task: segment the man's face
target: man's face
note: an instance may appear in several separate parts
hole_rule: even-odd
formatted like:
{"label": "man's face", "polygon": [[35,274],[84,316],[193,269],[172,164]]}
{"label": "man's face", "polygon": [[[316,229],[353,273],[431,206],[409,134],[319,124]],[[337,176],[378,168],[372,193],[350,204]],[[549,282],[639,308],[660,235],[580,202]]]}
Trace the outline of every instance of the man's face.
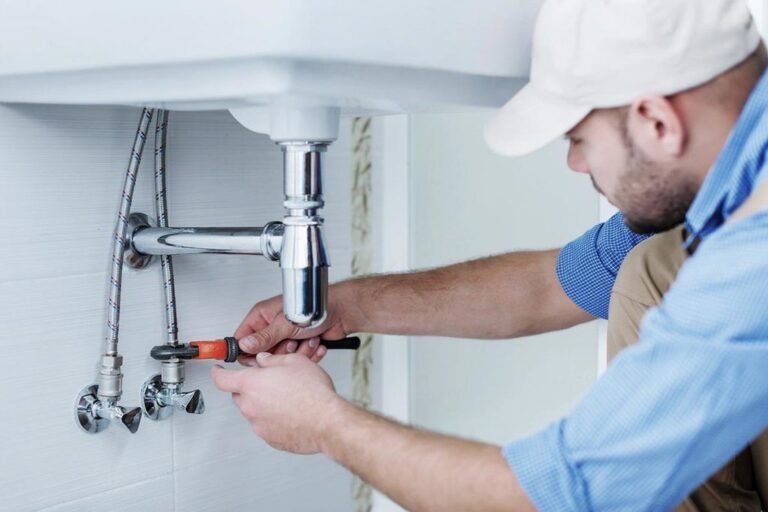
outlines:
{"label": "man's face", "polygon": [[697,187],[688,173],[683,172],[679,161],[655,161],[639,148],[626,128],[626,116],[619,110],[595,110],[566,135],[570,143],[568,155],[568,165],[574,171],[589,174],[596,189],[623,213],[628,227],[639,234],[665,231],[683,222],[687,211],[696,194]]}

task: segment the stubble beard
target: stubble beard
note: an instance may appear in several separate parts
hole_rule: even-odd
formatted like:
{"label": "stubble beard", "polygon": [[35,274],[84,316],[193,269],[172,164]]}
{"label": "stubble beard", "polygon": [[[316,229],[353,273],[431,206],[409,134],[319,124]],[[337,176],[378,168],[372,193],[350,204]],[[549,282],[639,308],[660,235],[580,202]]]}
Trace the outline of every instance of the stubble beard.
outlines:
{"label": "stubble beard", "polygon": [[617,204],[624,215],[626,225],[635,233],[644,234],[657,233],[666,231],[684,222],[686,214],[697,194],[698,187],[685,171],[679,168],[663,169],[657,164],[650,161],[635,148],[631,146],[627,163],[627,171],[621,180],[616,195]]}
{"label": "stubble beard", "polygon": [[626,171],[620,180],[615,196],[615,202],[624,215],[626,225],[634,232],[640,234],[648,234],[666,231],[684,222],[687,212],[694,200],[699,187],[691,175],[681,168],[665,168],[650,160],[635,144],[625,129],[622,134],[627,153]]}

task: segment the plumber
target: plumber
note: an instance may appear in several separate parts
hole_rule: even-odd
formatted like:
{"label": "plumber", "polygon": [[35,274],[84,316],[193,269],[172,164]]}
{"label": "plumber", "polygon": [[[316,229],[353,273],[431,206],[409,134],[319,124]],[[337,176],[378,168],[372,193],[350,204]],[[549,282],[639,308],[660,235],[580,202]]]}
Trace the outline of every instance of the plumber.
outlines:
{"label": "plumber", "polygon": [[[486,137],[493,149],[512,156],[530,152],[565,134],[569,142],[568,166],[589,176],[595,185],[622,212],[559,250],[512,253],[424,272],[360,278],[331,286],[327,320],[317,329],[301,330],[285,321],[279,297],[256,304],[235,333],[243,350],[256,356],[243,361],[252,368],[212,371],[216,386],[230,393],[257,435],[276,448],[297,453],[324,453],[410,510],[759,510],[768,490],[768,442],[761,433],[768,427],[768,179],[768,79],[765,50],[742,0],[546,0],[535,29],[530,83],[509,101],[487,128]],[[316,338],[338,339],[355,332],[503,339],[565,328],[595,318],[608,316],[610,352],[619,354],[581,402],[565,417],[536,434],[501,447],[416,430],[355,407],[338,396],[328,375],[316,363],[325,355]]]}

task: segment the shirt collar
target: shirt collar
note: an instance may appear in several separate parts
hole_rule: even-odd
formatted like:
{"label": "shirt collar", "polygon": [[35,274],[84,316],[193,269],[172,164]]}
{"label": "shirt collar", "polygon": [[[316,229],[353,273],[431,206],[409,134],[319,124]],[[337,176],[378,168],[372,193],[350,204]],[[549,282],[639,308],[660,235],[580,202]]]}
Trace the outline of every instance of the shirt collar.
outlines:
{"label": "shirt collar", "polygon": [[702,240],[719,228],[750,194],[763,167],[764,154],[768,141],[768,72],[766,72],[752,91],[744,107],[721,152],[710,170],[686,215],[688,237],[685,244],[688,248],[696,240]]}

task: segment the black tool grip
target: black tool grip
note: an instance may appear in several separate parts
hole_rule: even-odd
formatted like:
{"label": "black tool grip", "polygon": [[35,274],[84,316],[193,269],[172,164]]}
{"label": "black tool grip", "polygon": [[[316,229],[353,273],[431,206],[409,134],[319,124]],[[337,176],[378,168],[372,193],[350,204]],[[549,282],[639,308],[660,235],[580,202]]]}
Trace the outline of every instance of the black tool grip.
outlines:
{"label": "black tool grip", "polygon": [[[361,342],[360,337],[352,336],[337,340],[320,340],[320,345],[324,346],[329,350],[355,350],[359,349]],[[235,361],[240,352],[239,346],[235,338],[231,337],[224,338],[228,345],[228,356],[225,362],[230,362]]]}
{"label": "black tool grip", "polygon": [[321,340],[320,344],[324,346],[329,350],[343,349],[356,350],[360,348],[361,342],[360,338],[355,336],[348,337],[338,340]]}
{"label": "black tool grip", "polygon": [[198,350],[196,347],[185,344],[175,346],[166,344],[158,346],[152,347],[150,354],[153,359],[161,361],[165,361],[176,358],[179,359],[192,359],[198,357]]}

